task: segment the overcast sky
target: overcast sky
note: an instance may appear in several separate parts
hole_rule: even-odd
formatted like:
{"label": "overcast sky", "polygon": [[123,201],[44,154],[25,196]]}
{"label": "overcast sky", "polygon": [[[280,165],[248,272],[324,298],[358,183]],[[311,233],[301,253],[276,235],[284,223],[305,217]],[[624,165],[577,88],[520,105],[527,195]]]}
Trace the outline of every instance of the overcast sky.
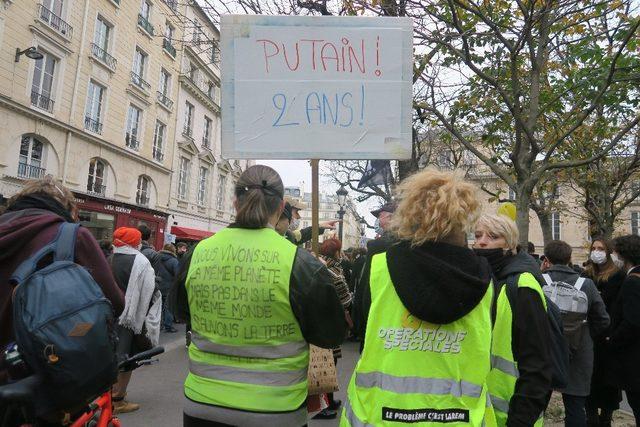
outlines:
{"label": "overcast sky", "polygon": [[[311,169],[310,162],[306,160],[257,160],[256,163],[268,165],[276,170],[280,175],[285,186],[298,186],[303,187],[305,192],[311,192]],[[377,201],[367,201],[362,203],[356,203],[357,209],[359,214],[365,217],[369,224],[374,224],[375,218],[370,214],[370,210],[374,209],[380,205]],[[336,192],[337,186],[321,176],[320,179],[320,192],[331,194]],[[375,233],[373,230],[367,230],[367,237],[374,237]],[[320,171],[322,175],[322,163],[321,161]],[[349,195],[354,198],[357,193]]]}

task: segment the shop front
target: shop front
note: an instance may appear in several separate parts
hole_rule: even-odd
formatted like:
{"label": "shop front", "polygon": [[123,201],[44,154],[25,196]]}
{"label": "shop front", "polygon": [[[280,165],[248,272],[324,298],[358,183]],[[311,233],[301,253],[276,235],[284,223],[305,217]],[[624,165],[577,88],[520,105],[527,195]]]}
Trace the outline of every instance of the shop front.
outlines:
{"label": "shop front", "polygon": [[96,198],[83,194],[75,194],[75,200],[78,206],[80,223],[86,228],[90,230],[97,240],[112,240],[113,231],[120,227],[137,227],[143,224],[149,227],[151,234],[149,242],[157,250],[162,249],[164,242],[164,232],[167,221],[167,214],[163,212],[144,208],[137,206],[115,201]]}

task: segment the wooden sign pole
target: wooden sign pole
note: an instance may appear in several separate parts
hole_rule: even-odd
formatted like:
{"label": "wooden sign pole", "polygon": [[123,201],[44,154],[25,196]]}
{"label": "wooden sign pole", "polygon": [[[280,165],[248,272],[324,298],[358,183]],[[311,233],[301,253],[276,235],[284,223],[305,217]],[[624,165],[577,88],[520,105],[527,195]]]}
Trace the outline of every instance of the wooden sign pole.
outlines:
{"label": "wooden sign pole", "polygon": [[311,160],[312,176],[312,249],[315,254],[319,256],[319,160],[316,159]]}

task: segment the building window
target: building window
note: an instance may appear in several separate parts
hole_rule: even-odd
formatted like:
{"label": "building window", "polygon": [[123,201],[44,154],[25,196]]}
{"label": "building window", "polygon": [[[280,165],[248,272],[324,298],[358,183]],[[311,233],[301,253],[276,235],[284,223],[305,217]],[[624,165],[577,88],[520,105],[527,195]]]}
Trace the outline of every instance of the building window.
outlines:
{"label": "building window", "polygon": [[31,104],[36,107],[52,113],[54,104],[53,96],[54,84],[54,77],[57,65],[57,61],[54,56],[46,52],[39,52],[43,54],[43,58],[35,61],[35,65],[32,84],[31,99]]}
{"label": "building window", "polygon": [[159,83],[158,97],[158,101],[166,107],[171,109],[173,105],[173,101],[170,100],[169,96],[171,88],[171,74],[166,70],[162,67]]}
{"label": "building window", "polygon": [[174,59],[176,55],[176,50],[173,45],[174,27],[167,21],[165,25],[165,30],[163,42],[163,46],[164,50],[170,54]]}
{"label": "building window", "polygon": [[93,158],[90,162],[89,167],[88,181],[87,184],[87,192],[103,196],[105,195],[106,187],[106,165],[102,160]]}
{"label": "building window", "polygon": [[211,133],[212,127],[212,121],[209,117],[205,116],[204,117],[204,131],[202,145],[205,148],[210,148]]}
{"label": "building window", "polygon": [[142,110],[130,104],[127,117],[127,124],[125,142],[126,140],[126,146],[135,150],[138,150],[140,145],[140,131],[139,133]]}
{"label": "building window", "polygon": [[560,215],[557,211],[551,214],[552,235],[552,239],[555,240],[561,240],[561,224]]}
{"label": "building window", "polygon": [[226,176],[224,175],[220,175],[219,178],[219,185],[217,197],[216,206],[218,210],[223,211],[224,209],[225,202],[226,184]]}
{"label": "building window", "polygon": [[108,53],[110,49],[110,43],[113,26],[106,21],[103,17],[99,16],[97,17],[94,37],[94,41],[92,45],[92,55],[103,62],[112,69],[115,69],[117,62],[115,58]]}
{"label": "building window", "polygon": [[634,212],[631,212],[631,233],[634,235],[640,235],[640,212],[636,211],[632,211]]}
{"label": "building window", "polygon": [[216,85],[212,82],[208,82],[207,87],[207,95],[211,100],[215,100],[215,95]]}
{"label": "building window", "polygon": [[184,157],[180,158],[179,170],[178,193],[178,198],[182,200],[186,200],[188,191],[188,181],[190,164],[190,160]]}
{"label": "building window", "polygon": [[194,82],[195,84],[197,77],[198,73],[198,69],[197,66],[190,62],[189,65],[189,70],[188,72],[190,80]]}
{"label": "building window", "polygon": [[142,0],[141,5],[140,15],[145,19],[148,21],[150,17],[151,6],[148,0]]}
{"label": "building window", "polygon": [[152,155],[155,160],[161,162],[164,160],[164,143],[166,131],[166,126],[161,122],[157,119],[154,134],[153,151]]}
{"label": "building window", "polygon": [[217,65],[218,65],[220,58],[220,51],[217,42],[214,42],[212,47],[210,51],[211,59],[212,64]]}
{"label": "building window", "polygon": [[201,42],[202,38],[202,26],[200,23],[196,22],[194,25],[193,42],[194,44],[198,44]]}
{"label": "building window", "polygon": [[105,88],[91,80],[90,79],[89,84],[87,100],[85,112],[85,129],[98,134],[102,134],[102,119],[104,96]]}
{"label": "building window", "polygon": [[137,204],[146,206],[149,205],[149,200],[150,178],[144,175],[140,175],[137,183],[136,202]]}
{"label": "building window", "polygon": [[193,123],[194,107],[191,103],[187,102],[185,104],[185,119],[184,124],[183,135],[187,136],[191,138],[193,133]]}
{"label": "building window", "polygon": [[63,0],[42,0],[39,6],[39,16],[40,20],[46,23],[50,27],[69,39],[72,37],[73,29],[69,24],[62,19],[63,9]]}
{"label": "building window", "polygon": [[200,167],[200,173],[199,177],[198,188],[197,201],[198,205],[205,205],[206,199],[206,191],[207,181],[209,170],[205,167]]}
{"label": "building window", "polygon": [[134,56],[133,66],[131,78],[133,83],[142,89],[149,90],[150,86],[148,82],[144,79],[145,75],[146,65],[148,61],[148,55],[137,46]]}
{"label": "building window", "polygon": [[39,179],[44,177],[45,172],[44,163],[44,143],[31,136],[23,136],[21,140],[18,169],[18,176],[25,178]]}

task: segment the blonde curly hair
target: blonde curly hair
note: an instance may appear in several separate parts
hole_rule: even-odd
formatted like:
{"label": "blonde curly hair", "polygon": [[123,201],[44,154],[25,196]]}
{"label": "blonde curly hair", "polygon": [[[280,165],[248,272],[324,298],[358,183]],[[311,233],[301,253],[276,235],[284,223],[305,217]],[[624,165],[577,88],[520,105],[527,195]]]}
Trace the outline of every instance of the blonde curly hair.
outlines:
{"label": "blonde curly hair", "polygon": [[418,246],[428,241],[440,241],[456,233],[466,233],[473,227],[480,213],[480,204],[476,196],[477,190],[475,186],[465,180],[457,173],[440,171],[433,169],[426,169],[407,178],[396,188],[398,205],[393,217],[391,227],[400,239],[410,241],[412,246]]}

